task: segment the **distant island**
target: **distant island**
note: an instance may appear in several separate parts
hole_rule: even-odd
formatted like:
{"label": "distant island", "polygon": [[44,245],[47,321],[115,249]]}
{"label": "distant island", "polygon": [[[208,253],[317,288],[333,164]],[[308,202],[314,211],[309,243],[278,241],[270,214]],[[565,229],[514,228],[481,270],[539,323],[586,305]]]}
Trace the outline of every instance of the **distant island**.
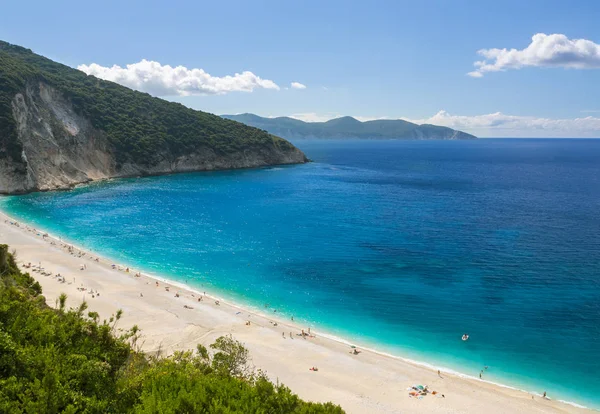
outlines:
{"label": "distant island", "polygon": [[33,191],[68,188],[76,184],[107,178],[153,175],[177,172],[257,167],[268,165],[302,163],[308,161],[303,153],[287,141],[264,131],[224,119],[218,116],[188,108],[178,103],[173,103],[94,77],[36,54],[25,48],[0,41],[0,193],[23,193]]}
{"label": "distant island", "polygon": [[247,113],[236,115],[222,115],[223,118],[237,121],[246,125],[252,126],[287,139],[347,139],[351,138],[366,139],[394,139],[417,140],[463,140],[478,139],[473,135],[446,127],[427,124],[420,125],[402,120],[377,120],[362,122],[350,116],[333,119],[326,122],[306,122],[288,117],[265,118],[252,114]]}

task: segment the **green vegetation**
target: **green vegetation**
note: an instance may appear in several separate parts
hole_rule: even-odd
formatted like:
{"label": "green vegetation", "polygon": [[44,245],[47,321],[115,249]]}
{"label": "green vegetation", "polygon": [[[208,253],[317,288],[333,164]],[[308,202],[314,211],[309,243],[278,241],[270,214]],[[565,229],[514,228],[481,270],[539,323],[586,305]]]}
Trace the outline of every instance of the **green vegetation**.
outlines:
{"label": "green vegetation", "polygon": [[165,358],[146,356],[136,348],[140,333],[136,326],[124,332],[116,328],[122,312],[100,323],[96,312],[86,312],[85,301],[76,309],[65,310],[65,294],[58,299],[56,310],[47,306],[39,284],[27,274],[20,273],[6,245],[0,245],[0,413],[278,413],[342,413],[341,408],[330,403],[319,404],[302,401],[285,386],[272,384],[261,372],[255,372],[248,367],[248,351],[231,337],[221,337],[212,345],[213,355],[200,344],[195,352],[180,352]]}
{"label": "green vegetation", "polygon": [[330,120],[326,122],[305,122],[287,117],[265,118],[252,114],[242,114],[238,115],[223,115],[224,118],[238,121],[250,126],[263,129],[273,134],[290,139],[315,138],[323,139],[332,138],[390,139],[475,139],[475,136],[445,127],[427,124],[419,125],[403,120],[378,120],[361,122],[351,117],[343,117]]}
{"label": "green vegetation", "polygon": [[174,157],[204,150],[212,150],[218,155],[227,154],[254,148],[258,149],[269,147],[287,151],[295,149],[289,142],[263,131],[207,113],[190,109],[182,105],[155,98],[108,81],[104,81],[36,54],[25,48],[0,41],[0,158],[8,157],[17,162],[21,162],[21,146],[17,139],[16,125],[12,115],[11,103],[17,93],[24,93],[27,86],[42,82],[55,88],[70,102],[77,113],[90,119],[95,128],[105,132],[116,153],[118,165],[130,160],[143,165],[153,165],[166,153]]}

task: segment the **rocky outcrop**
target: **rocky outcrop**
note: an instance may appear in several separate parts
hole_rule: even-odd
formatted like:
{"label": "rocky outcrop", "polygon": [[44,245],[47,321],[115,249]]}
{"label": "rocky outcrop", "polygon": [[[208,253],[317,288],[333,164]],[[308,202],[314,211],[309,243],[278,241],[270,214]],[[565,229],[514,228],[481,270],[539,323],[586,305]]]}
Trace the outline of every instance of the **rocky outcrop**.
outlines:
{"label": "rocky outcrop", "polygon": [[77,184],[108,178],[168,174],[168,173],[257,167],[269,165],[302,163],[308,161],[303,153],[293,146],[266,145],[254,146],[240,151],[223,154],[206,147],[200,147],[192,153],[177,157],[166,151],[156,156],[151,165],[142,165],[131,161],[118,164],[115,150],[103,131],[94,128],[91,121],[78,114],[60,92],[42,82],[30,82],[22,92],[15,95],[12,101],[12,111],[16,126],[18,140],[22,147],[21,160],[0,159],[0,193],[6,194],[69,188]]}

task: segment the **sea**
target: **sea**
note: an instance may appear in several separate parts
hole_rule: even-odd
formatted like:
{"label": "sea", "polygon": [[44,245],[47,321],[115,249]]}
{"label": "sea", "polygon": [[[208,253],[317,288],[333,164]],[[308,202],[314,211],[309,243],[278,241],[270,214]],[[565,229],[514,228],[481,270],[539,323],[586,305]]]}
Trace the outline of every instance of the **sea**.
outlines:
{"label": "sea", "polygon": [[600,409],[600,139],[481,139],[473,141],[382,141],[375,140],[295,141],[313,162],[307,164],[232,171],[194,173],[99,182],[69,190],[0,198],[0,206],[6,213],[121,263],[161,276],[266,313],[275,312],[281,318],[291,318],[314,331],[336,337],[356,345],[475,377],[484,369],[483,379],[593,408]]}

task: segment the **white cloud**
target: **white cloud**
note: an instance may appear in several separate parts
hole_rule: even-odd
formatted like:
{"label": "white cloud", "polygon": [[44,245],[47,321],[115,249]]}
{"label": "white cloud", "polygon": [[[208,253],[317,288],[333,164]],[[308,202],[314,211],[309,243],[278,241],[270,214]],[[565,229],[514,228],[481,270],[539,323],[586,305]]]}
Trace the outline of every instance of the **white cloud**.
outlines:
{"label": "white cloud", "polygon": [[249,71],[221,77],[212,76],[201,69],[189,69],[183,66],[173,67],[156,62],[143,59],[142,61],[122,67],[115,65],[111,67],[104,67],[94,63],[87,65],[81,65],[77,68],[89,75],[93,75],[99,78],[115,82],[125,86],[157,96],[218,95],[236,91],[251,92],[255,89],[262,88],[280,90],[279,86],[269,79],[263,79]]}
{"label": "white cloud", "polygon": [[303,84],[298,82],[291,82],[290,86],[291,86],[292,89],[305,89],[307,88],[306,85]]}
{"label": "white cloud", "polygon": [[468,72],[467,75],[475,78],[479,78],[483,77],[483,74],[481,72],[477,71],[471,71],[473,72]]}
{"label": "white cloud", "polygon": [[488,72],[504,71],[510,69],[520,69],[524,67],[557,67],[579,69],[585,69],[600,68],[600,44],[584,39],[570,39],[563,34],[555,34],[547,35],[543,33],[538,33],[533,36],[530,44],[524,49],[482,49],[477,52],[485,59],[474,63],[476,69],[466,75],[479,78]]}
{"label": "white cloud", "polygon": [[489,114],[470,116],[464,116],[452,115],[442,110],[433,116],[425,119],[402,119],[419,124],[431,124],[449,127],[471,133],[478,136],[517,137],[600,137],[600,118],[591,116],[579,118],[568,118],[558,119],[524,116],[507,115],[499,112]]}

